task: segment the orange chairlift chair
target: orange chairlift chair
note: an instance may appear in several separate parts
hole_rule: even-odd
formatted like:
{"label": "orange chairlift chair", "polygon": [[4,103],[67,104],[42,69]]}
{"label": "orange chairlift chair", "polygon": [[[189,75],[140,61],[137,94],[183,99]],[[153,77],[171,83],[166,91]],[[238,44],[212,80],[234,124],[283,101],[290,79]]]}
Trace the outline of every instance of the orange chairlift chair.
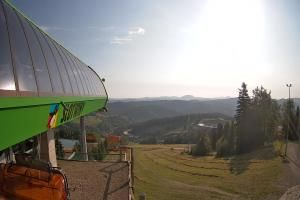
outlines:
{"label": "orange chairlift chair", "polygon": [[36,200],[66,200],[70,199],[70,195],[68,189],[68,184],[67,179],[63,171],[59,168],[52,167],[50,163],[48,163],[38,160],[33,160],[31,156],[27,154],[16,154],[16,163],[9,163],[0,165],[0,194],[1,194],[8,199]]}

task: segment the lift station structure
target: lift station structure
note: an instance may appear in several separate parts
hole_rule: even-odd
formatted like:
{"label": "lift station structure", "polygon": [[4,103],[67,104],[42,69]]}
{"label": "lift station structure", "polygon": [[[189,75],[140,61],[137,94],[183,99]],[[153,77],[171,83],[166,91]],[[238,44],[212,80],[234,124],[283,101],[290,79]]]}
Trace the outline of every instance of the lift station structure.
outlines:
{"label": "lift station structure", "polygon": [[[57,166],[55,147],[55,142],[53,128],[54,128],[78,118],[80,118],[82,152],[87,158],[86,135],[84,125],[84,116],[94,111],[105,110],[106,105],[108,100],[108,96],[102,80],[94,70],[83,62],[64,47],[53,39],[15,7],[8,0],[0,0],[0,42],[1,46],[0,51],[0,163],[7,163],[15,160],[15,156],[16,152],[13,147],[31,138],[39,138],[38,142],[39,150],[39,160],[49,163],[53,169]],[[2,167],[1,170],[9,174],[8,168],[14,172],[14,175],[8,175],[12,178],[23,170],[26,176],[29,167],[36,166],[33,164],[27,165],[25,160],[24,168],[9,168]],[[10,182],[6,189],[9,190],[14,182]],[[32,175],[36,173],[40,177],[41,173],[31,171]],[[0,190],[1,197],[1,189],[5,189],[2,183]],[[59,174],[53,170],[52,175]],[[0,175],[0,182],[4,180]],[[34,189],[30,193],[35,194]],[[24,161],[19,159],[20,164]],[[43,168],[41,164],[38,168]]]}

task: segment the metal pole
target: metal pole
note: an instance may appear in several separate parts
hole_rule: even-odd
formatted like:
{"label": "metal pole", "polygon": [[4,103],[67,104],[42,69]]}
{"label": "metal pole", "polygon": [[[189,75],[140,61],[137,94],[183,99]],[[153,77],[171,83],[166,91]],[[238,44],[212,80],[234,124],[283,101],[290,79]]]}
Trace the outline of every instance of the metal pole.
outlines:
{"label": "metal pole", "polygon": [[81,116],[80,119],[81,135],[81,152],[83,156],[83,160],[88,161],[87,147],[86,136],[85,124],[84,120],[84,116]]}
{"label": "metal pole", "polygon": [[288,108],[288,124],[286,138],[286,144],[285,153],[285,157],[287,156],[288,142],[288,138],[290,126],[290,114],[291,110],[290,112],[291,107],[290,94],[290,89],[292,86],[292,84],[286,84],[286,85],[289,89],[289,93]]}
{"label": "metal pole", "polygon": [[120,155],[119,160],[122,161],[122,151],[120,146],[119,153],[119,157]]}

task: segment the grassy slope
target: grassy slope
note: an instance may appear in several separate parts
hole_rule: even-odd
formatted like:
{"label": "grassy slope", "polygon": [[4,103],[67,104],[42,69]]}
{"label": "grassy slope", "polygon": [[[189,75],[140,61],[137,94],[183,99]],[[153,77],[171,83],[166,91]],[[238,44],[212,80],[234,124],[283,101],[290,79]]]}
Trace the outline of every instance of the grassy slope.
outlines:
{"label": "grassy slope", "polygon": [[171,199],[237,199],[255,199],[278,198],[282,191],[279,191],[277,184],[282,171],[281,161],[274,151],[272,147],[262,149],[252,153],[243,155],[232,159],[217,159],[212,157],[194,158],[185,154],[181,154],[182,150],[172,149],[170,147],[185,147],[181,145],[139,145],[135,147],[135,190],[136,197],[144,191],[147,195],[147,199],[162,199],[166,200]]}

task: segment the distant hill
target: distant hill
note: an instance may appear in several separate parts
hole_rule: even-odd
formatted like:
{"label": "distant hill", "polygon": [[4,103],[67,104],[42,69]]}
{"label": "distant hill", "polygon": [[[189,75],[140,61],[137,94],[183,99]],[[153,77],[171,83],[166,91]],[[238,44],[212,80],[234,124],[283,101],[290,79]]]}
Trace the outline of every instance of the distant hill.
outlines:
{"label": "distant hill", "polygon": [[[161,119],[155,119],[130,125],[129,127],[130,129],[130,133],[136,136],[145,137],[159,137],[161,138],[170,135],[176,135],[184,133],[182,132],[187,132],[188,128],[190,133],[193,126],[194,127],[198,127],[197,125],[201,120],[210,119],[210,120],[215,119],[214,121],[219,121],[224,123],[226,120],[230,120],[233,119],[225,115],[217,113],[209,113],[205,114],[199,114],[183,115],[174,117],[170,117]],[[196,132],[199,133],[199,130]],[[219,122],[214,122],[217,123]]]}
{"label": "distant hill", "polygon": [[212,98],[200,97],[196,97],[192,95],[185,95],[180,97],[176,96],[169,96],[151,97],[133,98],[110,98],[110,102],[130,102],[147,101],[152,101],[169,100],[183,100],[187,101],[192,100],[204,101],[220,99],[227,99],[231,97],[220,97]]}
{"label": "distant hill", "polygon": [[[300,106],[300,98],[293,98],[294,101],[296,105]],[[277,100],[280,105],[281,105],[286,101],[288,100],[286,99],[280,99],[278,100]]]}
{"label": "distant hill", "polygon": [[[139,125],[144,122],[155,120],[160,120],[164,122],[170,118],[181,116],[186,116],[196,114],[201,114],[218,113],[221,115],[225,115],[229,117],[233,117],[235,113],[237,98],[230,98],[226,99],[204,100],[163,100],[141,101],[125,101],[109,102],[108,107],[108,113],[94,113],[87,117],[86,118],[86,123],[88,132],[108,133],[113,132],[119,134],[128,129],[134,125]],[[75,130],[79,128],[79,122],[76,122],[71,128]],[[281,106],[287,99],[280,99],[278,101]],[[296,105],[300,105],[300,98],[295,98]],[[142,126],[148,127],[147,123]],[[184,98],[190,98],[189,96]],[[150,125],[153,122],[149,122]]]}
{"label": "distant hill", "polygon": [[137,122],[141,122],[161,118],[172,117],[189,114],[204,113],[220,113],[229,116],[234,116],[236,105],[237,98],[229,98],[227,99],[221,99],[200,101],[196,100],[164,100],[142,101],[125,101],[109,102],[108,107],[109,113],[114,116],[125,116],[130,121],[134,123]]}
{"label": "distant hill", "polygon": [[[179,98],[182,100],[155,100],[155,98],[147,98],[147,97],[139,99],[127,99],[115,101],[110,101],[108,105],[109,114],[113,116],[121,116],[126,118],[129,122],[133,123],[146,121],[155,119],[178,116],[182,115],[200,113],[220,113],[232,117],[234,116],[236,108],[237,98],[215,99],[210,99],[200,98],[200,100],[186,100],[193,98],[190,94],[182,97],[157,97],[157,99],[162,98]],[[300,106],[300,98],[295,98],[294,100],[296,104]],[[278,102],[280,105],[287,100],[285,99],[279,99]],[[199,97],[193,97],[198,99]]]}

